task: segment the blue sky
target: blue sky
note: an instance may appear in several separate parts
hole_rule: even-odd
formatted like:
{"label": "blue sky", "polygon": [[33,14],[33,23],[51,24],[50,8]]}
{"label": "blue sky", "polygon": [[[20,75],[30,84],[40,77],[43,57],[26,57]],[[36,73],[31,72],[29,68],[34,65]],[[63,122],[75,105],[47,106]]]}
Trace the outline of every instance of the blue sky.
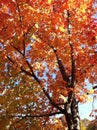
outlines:
{"label": "blue sky", "polygon": [[79,104],[79,110],[80,118],[82,119],[86,118],[90,120],[93,120],[94,118],[89,116],[92,110],[92,108],[97,109],[97,99],[95,99],[94,104],[91,100],[91,102],[88,102],[83,104]]}

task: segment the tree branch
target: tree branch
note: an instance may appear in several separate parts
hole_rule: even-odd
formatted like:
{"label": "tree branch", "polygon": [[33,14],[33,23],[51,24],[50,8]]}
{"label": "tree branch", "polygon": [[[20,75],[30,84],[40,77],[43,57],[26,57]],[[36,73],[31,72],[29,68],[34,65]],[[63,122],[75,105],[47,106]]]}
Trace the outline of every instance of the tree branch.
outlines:
{"label": "tree branch", "polygon": [[64,81],[69,82],[68,76],[67,76],[65,68],[63,65],[62,60],[58,57],[57,50],[53,47],[52,47],[49,45],[52,49],[55,54],[59,68],[60,71],[63,79]]}
{"label": "tree branch", "polygon": [[75,86],[74,85],[75,79],[76,68],[75,70],[75,64],[74,53],[73,44],[69,45],[71,46],[71,61],[72,65],[71,76],[71,87]]}
{"label": "tree branch", "polygon": [[57,114],[63,114],[60,112],[53,112],[55,113],[50,113],[37,115],[12,115],[7,117],[10,118],[17,118],[15,117],[20,118],[25,118],[29,117],[33,118],[38,117],[42,117],[53,116]]}
{"label": "tree branch", "polygon": [[16,63],[8,56],[7,55],[7,59],[13,64]]}
{"label": "tree branch", "polygon": [[92,87],[94,88],[92,89],[97,89],[97,85],[96,85]]}
{"label": "tree branch", "polygon": [[26,59],[24,54],[17,48],[15,46],[11,45],[11,46],[21,54],[25,60],[31,72],[31,75],[30,72],[27,71],[22,68],[24,67],[21,67],[21,70],[30,76],[32,76],[40,85],[40,80],[38,78],[34,73],[32,68],[30,64]]}
{"label": "tree branch", "polygon": [[[23,30],[22,17],[19,4],[18,4],[17,0],[16,0],[16,4],[18,13],[20,24],[20,26],[22,30],[23,31]],[[25,41],[23,38],[23,55],[25,55]],[[24,33],[23,36],[25,39],[25,37]],[[23,33],[23,32],[22,32],[22,33]]]}
{"label": "tree branch", "polygon": [[62,112],[63,112],[63,109],[61,107],[60,108],[58,104],[53,101],[49,95],[45,90],[43,87],[43,91],[46,96],[49,100],[52,105],[56,108]]}
{"label": "tree branch", "polygon": [[67,30],[69,37],[69,43],[71,50],[71,82],[70,87],[74,87],[75,77],[76,70],[75,67],[76,69],[75,65],[74,52],[73,44],[72,43],[70,37],[71,33],[70,28],[71,25],[70,20],[70,14],[68,10],[67,11],[67,21],[68,23]]}
{"label": "tree branch", "polygon": [[23,34],[23,54],[25,57],[26,50],[26,46],[25,39],[26,35],[30,32],[30,30],[34,27],[35,23],[33,24],[29,27],[28,27],[27,31]]}
{"label": "tree branch", "polygon": [[[24,69],[22,68],[24,67],[20,67],[22,71],[23,72],[30,76],[34,76],[32,74]],[[7,59],[13,64],[16,63],[8,56],[7,55]]]}
{"label": "tree branch", "polygon": [[47,42],[43,40],[39,35],[40,34],[37,34],[40,39],[48,45],[53,51],[56,57],[59,68],[61,74],[64,81],[68,82],[68,75],[66,73],[65,67],[63,65],[62,60],[58,57],[56,48],[55,48],[48,43],[46,43]]}
{"label": "tree branch", "polygon": [[34,76],[32,74],[24,69],[23,68],[22,66],[21,68],[22,72],[23,72],[28,75],[30,76]]}

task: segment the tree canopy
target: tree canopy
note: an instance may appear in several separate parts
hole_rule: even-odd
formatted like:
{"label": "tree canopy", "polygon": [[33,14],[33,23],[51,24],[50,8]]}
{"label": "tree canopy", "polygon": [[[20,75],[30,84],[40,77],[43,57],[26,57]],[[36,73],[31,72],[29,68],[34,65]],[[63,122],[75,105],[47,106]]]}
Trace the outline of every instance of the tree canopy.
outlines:
{"label": "tree canopy", "polygon": [[96,89],[94,90],[97,86],[89,88],[86,81],[92,84],[97,84],[97,21],[96,17],[97,13],[97,5],[96,0],[32,0],[0,0],[0,93],[0,106],[1,112],[0,119],[2,123],[0,127],[5,130],[6,129],[12,129],[18,128],[23,129],[23,127],[29,129],[52,129],[56,130],[62,128],[60,129],[65,129],[66,123],[63,127],[61,120],[54,115],[59,114],[64,114],[66,119],[67,125],[69,130],[79,130],[79,123],[77,119],[78,115],[78,102],[84,103],[89,99],[87,95],[97,93]]}

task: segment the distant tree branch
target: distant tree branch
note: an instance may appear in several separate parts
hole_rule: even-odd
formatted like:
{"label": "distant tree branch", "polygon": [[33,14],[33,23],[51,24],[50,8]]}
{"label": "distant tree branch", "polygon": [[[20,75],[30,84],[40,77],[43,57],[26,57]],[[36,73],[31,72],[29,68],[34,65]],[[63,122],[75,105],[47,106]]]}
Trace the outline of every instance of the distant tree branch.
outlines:
{"label": "distant tree branch", "polygon": [[55,112],[53,113],[49,113],[37,115],[11,115],[7,117],[10,118],[25,118],[29,117],[33,118],[38,117],[42,117],[53,116],[57,114],[63,114],[60,112]]}

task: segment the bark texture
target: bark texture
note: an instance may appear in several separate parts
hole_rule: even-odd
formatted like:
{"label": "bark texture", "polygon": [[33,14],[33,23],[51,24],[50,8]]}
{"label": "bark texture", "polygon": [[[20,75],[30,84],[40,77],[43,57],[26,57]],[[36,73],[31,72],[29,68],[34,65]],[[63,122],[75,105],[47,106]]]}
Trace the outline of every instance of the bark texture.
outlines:
{"label": "bark texture", "polygon": [[73,93],[70,93],[69,96],[68,101],[65,105],[65,110],[64,114],[67,122],[68,130],[80,130],[80,121],[78,107],[78,101],[76,101],[76,99]]}

